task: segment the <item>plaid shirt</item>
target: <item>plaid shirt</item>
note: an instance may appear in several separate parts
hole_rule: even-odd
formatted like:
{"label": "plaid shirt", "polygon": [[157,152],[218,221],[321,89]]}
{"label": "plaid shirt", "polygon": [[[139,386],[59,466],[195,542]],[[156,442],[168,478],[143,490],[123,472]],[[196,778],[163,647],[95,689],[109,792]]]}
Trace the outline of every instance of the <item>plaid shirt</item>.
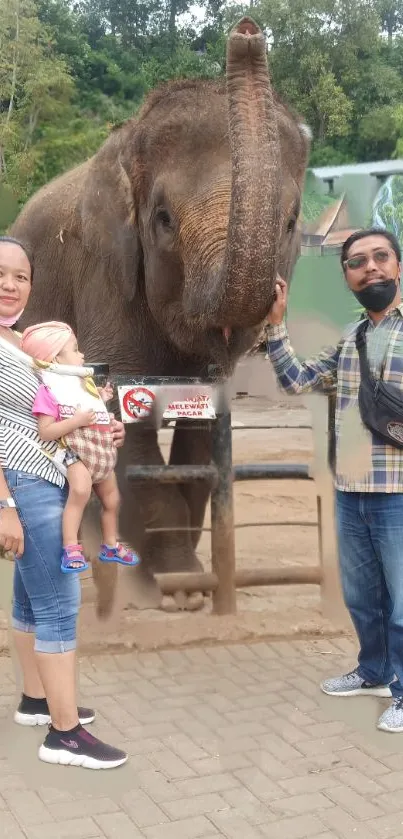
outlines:
{"label": "plaid shirt", "polygon": [[[336,393],[335,431],[336,435],[336,466],[335,485],[337,489],[350,492],[375,492],[392,493],[403,492],[403,450],[376,441],[370,431],[363,425],[359,414],[358,395],[360,380],[359,357],[354,343],[358,321],[346,328],[344,335],[336,347],[326,348],[316,356],[304,362],[300,362],[291,346],[286,325],[267,327],[268,353],[280,384],[287,392],[298,394],[318,390],[325,394]],[[375,327],[370,318],[367,333],[367,353],[372,372],[379,377],[382,371],[384,380],[392,382],[403,390],[403,303],[392,311]],[[354,465],[354,458],[362,442],[363,458]]]}

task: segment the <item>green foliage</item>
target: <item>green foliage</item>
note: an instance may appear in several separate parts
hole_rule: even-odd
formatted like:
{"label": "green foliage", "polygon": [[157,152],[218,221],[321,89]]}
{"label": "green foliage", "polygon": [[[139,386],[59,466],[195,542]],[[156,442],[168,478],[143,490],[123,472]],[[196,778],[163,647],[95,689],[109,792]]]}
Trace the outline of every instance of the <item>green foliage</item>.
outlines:
{"label": "green foliage", "polygon": [[73,93],[73,84],[63,59],[54,53],[51,32],[46,26],[42,26],[37,15],[37,8],[33,0],[0,0],[0,177],[24,200],[32,190],[35,165],[34,144],[40,127],[59,120]]}
{"label": "green foliage", "polygon": [[188,45],[180,43],[176,50],[162,61],[156,57],[152,57],[148,60],[144,61],[142,67],[142,74],[146,85],[146,89],[151,89],[158,85],[171,79],[176,79],[189,77],[200,78],[215,78],[220,72],[221,68],[215,60],[207,54],[199,55],[190,49]]}
{"label": "green foliage", "polygon": [[391,157],[396,147],[397,135],[397,130],[395,118],[395,107],[391,105],[382,105],[364,115],[360,121],[359,128],[358,149],[362,147],[370,152],[372,158],[375,159],[386,153],[386,157]]}
{"label": "green foliage", "polygon": [[271,39],[270,63],[275,84],[281,94],[295,106],[310,124],[314,135],[311,164],[351,162],[390,156],[395,150],[394,134],[381,128],[378,135],[370,131],[371,114],[384,106],[396,107],[403,99],[403,55],[402,42],[398,35],[400,24],[400,11],[395,20],[392,40],[388,44],[384,37],[386,12],[393,5],[392,0],[335,0],[259,0],[258,9]]}
{"label": "green foliage", "polygon": [[[197,0],[198,16],[189,0],[59,0],[0,0],[0,188],[11,190],[20,206],[42,184],[95,153],[112,128],[136,112],[148,91],[163,81],[185,77],[213,78],[224,72],[227,32],[243,14],[251,14],[266,34],[270,72],[277,90],[306,120],[314,133],[310,165],[323,165],[403,156],[403,0],[289,0],[255,0],[252,5],[221,0]],[[303,201],[306,219],[318,209],[309,189]]]}
{"label": "green foliage", "polygon": [[302,216],[305,222],[311,222],[316,221],[324,209],[334,203],[334,198],[328,195],[321,195],[317,190],[309,189],[308,184],[302,196]]}
{"label": "green foliage", "polygon": [[341,147],[336,148],[328,143],[324,142],[315,141],[310,156],[310,166],[315,167],[319,167],[339,165],[355,162],[355,156]]}

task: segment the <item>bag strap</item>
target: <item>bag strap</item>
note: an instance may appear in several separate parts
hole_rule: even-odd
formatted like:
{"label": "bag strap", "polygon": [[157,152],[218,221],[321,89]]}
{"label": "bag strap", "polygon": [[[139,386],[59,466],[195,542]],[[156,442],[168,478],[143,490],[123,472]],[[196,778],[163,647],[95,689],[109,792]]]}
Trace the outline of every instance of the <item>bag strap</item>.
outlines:
{"label": "bag strap", "polygon": [[365,336],[368,325],[368,321],[362,321],[359,325],[356,334],[355,342],[359,357],[361,379],[369,381],[374,383],[374,378],[371,372],[366,351],[366,341]]}
{"label": "bag strap", "polygon": [[52,455],[44,449],[37,443],[25,435],[19,432],[14,429],[10,429],[14,433],[12,434],[16,436],[23,440],[30,445],[38,451],[50,461],[61,473],[65,477],[67,477],[67,470],[63,463],[59,462],[56,457]]}
{"label": "bag strap", "polygon": [[95,370],[91,367],[82,367],[67,365],[61,365],[55,362],[44,362],[37,360],[25,353],[18,347],[0,336],[0,346],[8,353],[13,356],[32,370],[37,373],[42,370],[83,378],[93,377]]}
{"label": "bag strap", "polygon": [[[370,369],[366,349],[366,341],[365,336],[369,324],[368,320],[364,320],[359,325],[356,334],[355,344],[358,351],[360,363],[361,378],[369,379],[373,382],[376,382],[376,378],[372,373]],[[389,342],[388,341],[385,351],[384,356],[379,369],[379,379],[383,380],[384,372],[386,367]]]}

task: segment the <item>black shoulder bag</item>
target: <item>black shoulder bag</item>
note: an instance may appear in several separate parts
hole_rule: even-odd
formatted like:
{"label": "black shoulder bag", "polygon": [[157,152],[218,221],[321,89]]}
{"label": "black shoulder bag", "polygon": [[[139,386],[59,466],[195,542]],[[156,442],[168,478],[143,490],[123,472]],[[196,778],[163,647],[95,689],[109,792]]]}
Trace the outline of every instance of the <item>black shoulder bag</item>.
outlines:
{"label": "black shoulder bag", "polygon": [[381,372],[381,378],[377,379],[372,375],[368,361],[365,335],[368,325],[368,321],[362,321],[357,330],[355,342],[359,357],[361,379],[358,398],[361,417],[363,423],[375,436],[379,441],[403,450],[403,393],[396,385],[383,381]]}

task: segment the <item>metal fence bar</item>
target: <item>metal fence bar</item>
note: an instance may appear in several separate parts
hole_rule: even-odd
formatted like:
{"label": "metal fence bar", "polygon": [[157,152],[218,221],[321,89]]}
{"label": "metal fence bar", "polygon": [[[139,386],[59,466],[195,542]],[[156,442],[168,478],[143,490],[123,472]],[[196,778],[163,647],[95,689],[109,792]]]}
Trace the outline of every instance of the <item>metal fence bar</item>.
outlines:
{"label": "metal fence bar", "polygon": [[[139,465],[127,467],[126,474],[129,480],[136,481],[167,483],[174,483],[191,482],[199,480],[206,480],[215,485],[219,479],[217,464],[209,465],[189,466],[185,465],[169,466],[147,466]],[[245,464],[232,467],[232,476],[235,481],[283,479],[306,480],[312,480],[308,465],[302,464],[262,463],[264,464]],[[213,436],[220,421],[219,417],[213,427]],[[220,458],[220,452],[216,452]]]}
{"label": "metal fence bar", "polygon": [[139,482],[178,483],[192,482],[200,480],[206,480],[215,485],[218,480],[218,473],[216,467],[213,465],[186,466],[188,465],[150,466],[137,465],[127,467],[126,474],[129,480]]}
{"label": "metal fence bar", "polygon": [[[292,425],[275,424],[271,425],[239,425],[232,426],[232,431],[255,430],[308,430],[312,431],[312,425],[308,424]],[[197,422],[193,419],[181,418],[181,428],[192,431],[196,430],[205,429],[207,423],[211,423],[215,420],[205,420],[203,425],[197,425]],[[162,427],[168,430],[175,425],[176,420],[168,419],[164,419],[162,425]]]}
{"label": "metal fence bar", "polygon": [[335,426],[336,394],[330,394],[328,398],[328,467],[333,474],[335,467],[335,451],[336,447]]}
{"label": "metal fence bar", "polygon": [[175,377],[153,376],[142,376],[140,375],[131,377],[126,375],[110,373],[109,377],[109,381],[117,386],[140,386],[149,387],[165,385],[170,386],[203,385],[215,385],[219,384],[219,379],[215,376],[201,378],[199,377]]}
{"label": "metal fence bar", "polygon": [[[320,566],[294,567],[253,569],[245,569],[237,571],[234,577],[235,589],[275,585],[298,585],[303,584],[320,585],[322,577]],[[190,593],[197,591],[213,592],[213,604],[219,590],[219,579],[217,574],[213,572],[182,572],[180,573],[156,574],[156,580],[164,594],[174,594],[179,591]],[[228,610],[220,614],[229,614]]]}
{"label": "metal fence bar", "polygon": [[232,431],[253,430],[312,430],[312,425],[304,424],[292,425],[274,424],[269,426],[265,425],[237,425],[232,427]]}
{"label": "metal fence bar", "polygon": [[[299,527],[318,527],[318,521],[292,521],[282,520],[284,521],[272,522],[254,522],[234,523],[234,530],[245,528],[260,527],[298,526]],[[181,532],[211,532],[211,527],[169,527],[167,528],[145,528],[146,533]]]}
{"label": "metal fence bar", "polygon": [[218,580],[218,584],[213,593],[213,613],[220,615],[236,613],[236,587],[235,576],[236,572],[233,503],[233,481],[232,448],[231,415],[223,388],[222,391],[223,411],[218,416],[212,427],[212,458],[219,475],[218,481],[213,487],[211,497],[211,535],[212,569]]}
{"label": "metal fence bar", "polygon": [[314,480],[309,470],[309,466],[305,464],[292,464],[269,463],[265,464],[252,464],[238,465],[234,467],[234,478],[236,481],[257,480],[288,479],[301,480]]}
{"label": "metal fence bar", "polygon": [[[148,481],[169,484],[187,483],[193,481],[208,481],[212,484],[217,484],[219,477],[217,463],[209,466],[127,466],[126,475],[130,481]],[[246,463],[232,468],[233,481],[301,480],[310,481],[313,479],[309,472],[309,466],[304,463]],[[213,426],[215,430],[220,421],[219,417]]]}

